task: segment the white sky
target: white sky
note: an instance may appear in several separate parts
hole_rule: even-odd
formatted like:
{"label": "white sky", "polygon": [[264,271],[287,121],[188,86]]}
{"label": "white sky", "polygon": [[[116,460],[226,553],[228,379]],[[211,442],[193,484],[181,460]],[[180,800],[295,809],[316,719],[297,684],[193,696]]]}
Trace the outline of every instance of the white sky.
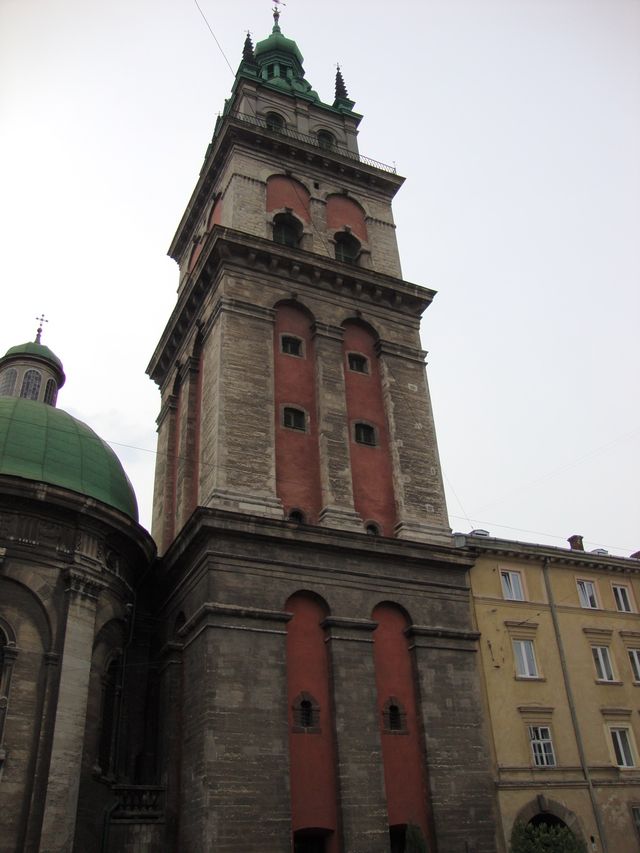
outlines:
{"label": "white sky", "polygon": [[[560,545],[572,533],[583,533],[586,547],[627,554],[640,548],[638,525],[640,190],[640,0],[367,0],[335,4],[289,0],[281,19],[283,33],[299,42],[308,78],[325,102],[332,102],[335,61],[340,61],[349,93],[362,114],[360,153],[397,165],[407,180],[394,206],[405,279],[439,291],[422,326],[452,528],[485,527],[497,536]],[[143,524],[149,525],[159,395],[144,371],[175,301],[177,266],[164,255],[194,186],[219,108],[231,90],[231,73],[192,0],[0,0],[0,280],[2,284],[0,350],[33,338],[39,312],[51,318],[43,339],[63,360],[68,378],[58,403],[113,443],[137,490]],[[260,41],[272,28],[270,0],[199,1],[235,71],[247,28]]]}

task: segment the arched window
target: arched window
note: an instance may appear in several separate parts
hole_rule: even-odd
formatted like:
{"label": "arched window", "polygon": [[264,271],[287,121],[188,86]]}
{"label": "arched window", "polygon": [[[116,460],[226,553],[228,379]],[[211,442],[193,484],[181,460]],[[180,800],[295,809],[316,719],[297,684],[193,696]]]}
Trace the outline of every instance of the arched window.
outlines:
{"label": "arched window", "polygon": [[391,696],[385,703],[383,709],[383,730],[385,733],[394,732],[401,732],[406,733],[407,729],[406,724],[406,714],[404,708],[395,696]]}
{"label": "arched window", "polygon": [[119,699],[121,676],[121,662],[119,656],[112,659],[108,666],[103,679],[102,706],[101,715],[100,736],[98,750],[98,764],[102,776],[111,777],[115,775],[116,739],[118,724]]}
{"label": "arched window", "polygon": [[3,747],[4,739],[4,731],[8,707],[12,673],[15,660],[17,656],[17,652],[13,638],[8,637],[4,630],[0,627],[0,768],[1,770],[4,758],[4,751]]}
{"label": "arched window", "polygon": [[327,150],[333,149],[335,146],[335,139],[333,135],[329,132],[325,130],[320,130],[317,134],[317,138],[319,146],[324,149]]}
{"label": "arched window", "polygon": [[380,528],[375,522],[370,522],[365,525],[365,530],[368,535],[375,536],[380,536]]}
{"label": "arched window", "polygon": [[347,232],[338,232],[335,236],[335,253],[336,259],[345,263],[356,264],[360,249],[360,243],[355,237]]}
{"label": "arched window", "polygon": [[282,132],[285,128],[285,122],[282,116],[274,112],[268,112],[265,118],[267,129],[277,132]]}
{"label": "arched window", "polygon": [[294,522],[298,524],[305,524],[305,517],[303,512],[296,509],[294,509],[289,512],[288,516],[288,520]]}
{"label": "arched window", "polygon": [[320,730],[320,708],[318,703],[312,695],[306,692],[302,692],[296,698],[293,703],[293,731],[299,733],[318,733]]}
{"label": "arched window", "polygon": [[53,379],[49,379],[46,384],[44,398],[44,403],[55,407],[57,396],[57,387],[56,383]]}
{"label": "arched window", "polygon": [[14,368],[7,368],[2,374],[0,378],[0,396],[10,396],[14,394],[17,376],[17,370]]}
{"label": "arched window", "polygon": [[39,395],[42,377],[40,372],[34,369],[29,369],[24,375],[20,394],[21,398],[37,400]]}
{"label": "arched window", "polygon": [[292,407],[285,407],[283,410],[283,426],[287,428],[302,431],[306,431],[306,415],[303,410]]}
{"label": "arched window", "polygon": [[273,238],[274,242],[291,247],[298,247],[302,233],[302,226],[295,217],[290,214],[284,213],[275,215],[273,222]]}

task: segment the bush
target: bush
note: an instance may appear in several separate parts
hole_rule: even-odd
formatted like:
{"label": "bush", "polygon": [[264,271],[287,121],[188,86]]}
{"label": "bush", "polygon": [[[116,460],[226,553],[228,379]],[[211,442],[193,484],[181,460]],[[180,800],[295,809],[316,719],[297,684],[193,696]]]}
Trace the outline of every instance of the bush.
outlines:
{"label": "bush", "polygon": [[428,853],[427,845],[422,832],[420,828],[413,824],[409,824],[406,829],[405,844],[405,853]]}
{"label": "bush", "polygon": [[511,853],[587,853],[586,843],[575,836],[567,827],[551,826],[540,824],[536,826],[529,824],[517,823],[514,827],[511,839]]}

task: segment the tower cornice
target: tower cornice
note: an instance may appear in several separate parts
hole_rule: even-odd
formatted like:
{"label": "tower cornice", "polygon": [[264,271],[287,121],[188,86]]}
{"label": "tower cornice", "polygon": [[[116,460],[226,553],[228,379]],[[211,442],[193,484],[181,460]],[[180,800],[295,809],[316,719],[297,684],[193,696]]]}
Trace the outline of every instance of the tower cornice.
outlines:
{"label": "tower cornice", "polygon": [[169,256],[178,262],[186,248],[211,197],[217,177],[221,172],[230,150],[237,145],[247,145],[254,150],[258,148],[265,153],[276,153],[281,162],[292,167],[303,164],[306,169],[315,168],[346,181],[369,188],[374,187],[392,199],[405,180],[392,167],[337,145],[329,149],[323,148],[315,137],[292,130],[271,130],[262,118],[232,110],[220,120],[206,154],[199,178],[168,251]]}
{"label": "tower cornice", "polygon": [[281,287],[283,277],[293,286],[309,287],[334,294],[341,293],[357,299],[360,307],[383,305],[385,310],[418,320],[434,298],[436,291],[368,269],[345,264],[330,257],[285,246],[250,234],[216,225],[209,234],[197,264],[184,283],[178,301],[147,368],[148,375],[161,386],[175,362],[186,333],[198,317],[206,295],[216,288],[219,277],[225,270],[242,269],[276,279]]}

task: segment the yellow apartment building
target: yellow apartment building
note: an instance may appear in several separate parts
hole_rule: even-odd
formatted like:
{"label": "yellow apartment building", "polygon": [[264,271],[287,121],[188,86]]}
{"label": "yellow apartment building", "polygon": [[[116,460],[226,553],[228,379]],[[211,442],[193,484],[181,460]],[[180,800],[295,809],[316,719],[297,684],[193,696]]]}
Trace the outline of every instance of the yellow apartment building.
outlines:
{"label": "yellow apartment building", "polygon": [[640,843],[640,559],[613,557],[602,551],[585,553],[580,536],[570,537],[571,548],[547,547],[491,538],[482,530],[469,535],[456,534],[456,544],[472,551],[477,559],[470,578],[477,630],[499,814],[498,844],[508,851],[512,828],[517,821],[566,825],[595,853],[637,853]]}

